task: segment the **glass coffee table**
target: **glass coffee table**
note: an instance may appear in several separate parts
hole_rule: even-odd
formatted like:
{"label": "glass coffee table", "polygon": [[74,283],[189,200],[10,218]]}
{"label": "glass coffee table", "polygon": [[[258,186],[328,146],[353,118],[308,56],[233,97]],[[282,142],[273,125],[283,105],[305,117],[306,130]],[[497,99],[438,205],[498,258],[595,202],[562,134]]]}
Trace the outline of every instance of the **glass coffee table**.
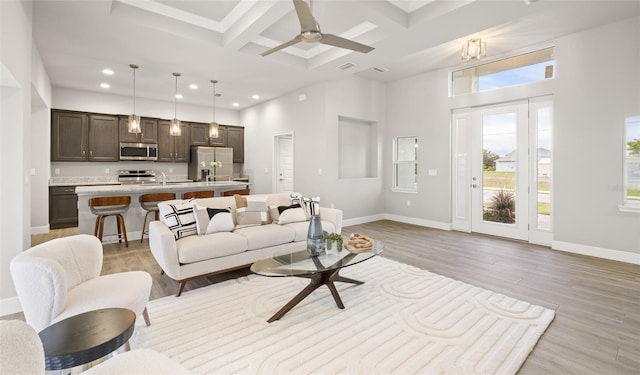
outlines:
{"label": "glass coffee table", "polygon": [[277,252],[269,258],[257,261],[251,267],[251,271],[260,275],[272,277],[285,277],[292,276],[310,279],[310,283],[269,319],[269,323],[279,319],[320,286],[326,285],[330,291],[338,307],[344,310],[344,305],[333,282],[344,282],[358,285],[364,282],[340,276],[339,271],[344,268],[360,263],[381,253],[385,245],[375,240],[371,251],[360,253],[353,253],[344,249],[336,255],[328,255],[324,253],[318,256],[311,256],[304,245],[299,249]]}

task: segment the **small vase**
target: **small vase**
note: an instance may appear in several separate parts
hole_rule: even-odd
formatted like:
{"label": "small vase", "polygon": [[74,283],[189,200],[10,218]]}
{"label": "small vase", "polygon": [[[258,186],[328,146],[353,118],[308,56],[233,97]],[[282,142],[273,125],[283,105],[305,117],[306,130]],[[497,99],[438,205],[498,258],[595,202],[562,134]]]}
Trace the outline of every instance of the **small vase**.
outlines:
{"label": "small vase", "polygon": [[325,248],[325,240],[323,232],[319,215],[312,215],[310,221],[307,239],[307,249],[311,256],[317,256],[321,254]]}
{"label": "small vase", "polygon": [[338,254],[339,249],[338,247],[339,245],[337,241],[332,241],[330,246],[327,246],[326,249],[326,254],[332,256],[337,256]]}

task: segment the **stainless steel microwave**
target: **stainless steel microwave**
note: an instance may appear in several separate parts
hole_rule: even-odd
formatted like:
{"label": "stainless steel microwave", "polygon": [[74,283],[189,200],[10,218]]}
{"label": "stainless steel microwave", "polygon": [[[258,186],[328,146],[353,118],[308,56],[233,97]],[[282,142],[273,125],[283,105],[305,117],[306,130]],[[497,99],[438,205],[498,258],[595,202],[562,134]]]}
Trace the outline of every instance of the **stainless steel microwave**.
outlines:
{"label": "stainless steel microwave", "polygon": [[150,160],[152,161],[157,160],[158,157],[157,144],[133,143],[120,143],[120,153],[119,160]]}

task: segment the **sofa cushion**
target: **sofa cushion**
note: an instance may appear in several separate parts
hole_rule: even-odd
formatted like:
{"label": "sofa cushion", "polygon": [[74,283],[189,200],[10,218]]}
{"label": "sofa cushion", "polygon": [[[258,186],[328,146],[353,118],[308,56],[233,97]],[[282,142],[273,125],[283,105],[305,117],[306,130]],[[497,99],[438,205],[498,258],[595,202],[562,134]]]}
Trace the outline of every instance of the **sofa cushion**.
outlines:
{"label": "sofa cushion", "polygon": [[[298,222],[286,224],[285,223],[284,227],[292,229],[295,233],[295,237],[294,241],[303,241],[307,239],[309,224],[308,220],[304,222]],[[322,229],[328,233],[335,233],[335,226],[333,223],[326,221],[321,221]]]}
{"label": "sofa cushion", "polygon": [[193,236],[184,238],[176,242],[179,263],[183,264],[192,263],[204,260],[241,253],[247,250],[247,241],[245,237],[231,232],[219,232],[202,236]]}
{"label": "sofa cushion", "polygon": [[193,210],[193,206],[195,205],[195,200],[193,199],[182,203],[175,203],[159,202],[158,205],[159,213],[161,220],[173,233],[176,240],[187,236],[196,235],[197,233],[197,229],[195,217]]}
{"label": "sofa cushion", "polygon": [[247,250],[253,250],[293,242],[295,237],[295,230],[282,226],[274,224],[268,224],[266,225],[245,227],[243,228],[235,229],[233,233],[240,235],[246,238],[247,242]]}

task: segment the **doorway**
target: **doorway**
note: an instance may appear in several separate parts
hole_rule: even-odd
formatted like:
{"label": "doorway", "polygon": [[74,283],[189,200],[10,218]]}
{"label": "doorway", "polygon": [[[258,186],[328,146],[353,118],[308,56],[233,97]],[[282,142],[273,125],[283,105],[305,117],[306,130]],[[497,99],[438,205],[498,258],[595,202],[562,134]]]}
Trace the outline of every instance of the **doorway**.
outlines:
{"label": "doorway", "polygon": [[486,234],[550,245],[552,240],[551,225],[551,151],[552,97],[543,97],[494,105],[456,110],[452,113],[453,141],[453,229]]}
{"label": "doorway", "polygon": [[282,134],[274,135],[274,172],[275,170],[273,184],[275,192],[289,192],[293,191],[294,172],[293,143],[293,133],[286,133]]}

